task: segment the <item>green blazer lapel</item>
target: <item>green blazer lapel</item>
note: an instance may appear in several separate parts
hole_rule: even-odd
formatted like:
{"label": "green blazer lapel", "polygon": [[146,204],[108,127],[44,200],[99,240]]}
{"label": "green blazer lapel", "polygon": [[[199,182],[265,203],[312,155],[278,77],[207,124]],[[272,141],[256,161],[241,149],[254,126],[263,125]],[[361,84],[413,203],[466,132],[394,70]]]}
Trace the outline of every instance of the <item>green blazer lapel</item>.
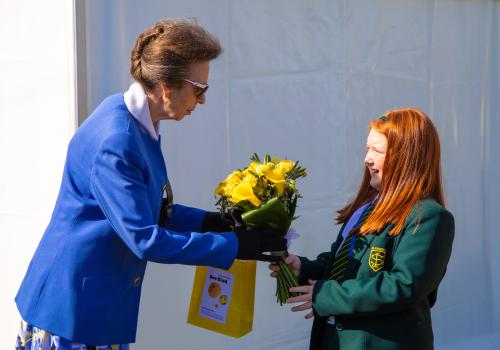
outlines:
{"label": "green blazer lapel", "polygon": [[357,270],[366,252],[371,245],[371,243],[377,235],[367,235],[365,236],[361,236],[357,239],[355,241],[353,252],[353,254],[350,261],[346,272],[347,278],[354,278]]}

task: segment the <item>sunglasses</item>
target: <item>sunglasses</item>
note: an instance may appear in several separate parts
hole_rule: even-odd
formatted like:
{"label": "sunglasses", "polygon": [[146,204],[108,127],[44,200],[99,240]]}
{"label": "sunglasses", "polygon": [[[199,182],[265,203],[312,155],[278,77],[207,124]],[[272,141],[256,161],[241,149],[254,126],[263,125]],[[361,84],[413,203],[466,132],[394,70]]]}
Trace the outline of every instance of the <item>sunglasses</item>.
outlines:
{"label": "sunglasses", "polygon": [[197,88],[198,88],[201,90],[194,94],[197,98],[200,97],[208,90],[209,86],[208,84],[204,84],[199,82],[193,81],[187,79],[183,79],[184,81],[189,83]]}

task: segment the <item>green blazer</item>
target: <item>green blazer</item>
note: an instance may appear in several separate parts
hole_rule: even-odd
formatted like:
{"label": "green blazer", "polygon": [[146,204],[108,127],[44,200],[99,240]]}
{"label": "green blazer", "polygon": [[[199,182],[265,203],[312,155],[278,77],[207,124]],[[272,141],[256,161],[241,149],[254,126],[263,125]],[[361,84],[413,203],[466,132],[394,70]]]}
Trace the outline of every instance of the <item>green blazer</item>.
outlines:
{"label": "green blazer", "polygon": [[[454,220],[452,214],[433,200],[427,199],[417,203],[408,218],[401,233],[394,237],[387,236],[393,225],[389,224],[380,232],[374,235],[361,236],[356,242],[347,271],[347,279],[342,284],[326,279],[334,259],[334,254],[342,241],[341,230],[336,242],[332,244],[330,252],[322,253],[313,261],[301,257],[301,273],[300,278],[303,284],[309,279],[317,280],[313,292],[313,309],[315,316],[311,336],[310,349],[331,349],[352,350],[367,349],[394,350],[398,349],[411,350],[424,350],[433,349],[433,337],[430,308],[435,303],[438,287],[445,273],[450,256],[454,234]],[[331,316],[335,316],[335,324],[331,325],[327,320]]]}

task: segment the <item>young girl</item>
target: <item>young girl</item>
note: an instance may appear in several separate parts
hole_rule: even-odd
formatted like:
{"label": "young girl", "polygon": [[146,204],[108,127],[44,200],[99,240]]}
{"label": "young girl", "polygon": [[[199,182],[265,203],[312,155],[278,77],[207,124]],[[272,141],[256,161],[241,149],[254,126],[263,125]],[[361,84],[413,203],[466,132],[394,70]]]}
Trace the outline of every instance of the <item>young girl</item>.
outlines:
{"label": "young girl", "polygon": [[[291,266],[303,285],[289,290],[304,294],[290,298],[287,302],[300,304],[291,308],[293,312],[307,310],[306,318],[315,317],[309,349],[340,349],[433,350],[433,337],[430,308],[435,304],[438,287],[445,273],[450,256],[454,234],[454,218],[445,208],[440,166],[440,148],[438,134],[431,120],[419,109],[407,108],[388,112],[370,123],[365,160],[366,167],[361,186],[354,200],[338,211],[337,222],[343,224],[336,241],[332,245],[330,251],[320,254],[315,261],[291,255],[285,261]],[[271,264],[272,276],[280,269],[276,264]]]}

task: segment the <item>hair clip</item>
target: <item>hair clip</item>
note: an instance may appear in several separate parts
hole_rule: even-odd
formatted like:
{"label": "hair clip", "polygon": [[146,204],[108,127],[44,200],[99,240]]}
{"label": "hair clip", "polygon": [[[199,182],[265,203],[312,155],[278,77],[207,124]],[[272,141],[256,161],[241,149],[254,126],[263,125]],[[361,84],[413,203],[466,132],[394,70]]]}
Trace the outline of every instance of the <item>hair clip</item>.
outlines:
{"label": "hair clip", "polygon": [[388,119],[387,118],[384,114],[383,116],[378,117],[378,119],[383,120],[381,121],[387,122]]}

